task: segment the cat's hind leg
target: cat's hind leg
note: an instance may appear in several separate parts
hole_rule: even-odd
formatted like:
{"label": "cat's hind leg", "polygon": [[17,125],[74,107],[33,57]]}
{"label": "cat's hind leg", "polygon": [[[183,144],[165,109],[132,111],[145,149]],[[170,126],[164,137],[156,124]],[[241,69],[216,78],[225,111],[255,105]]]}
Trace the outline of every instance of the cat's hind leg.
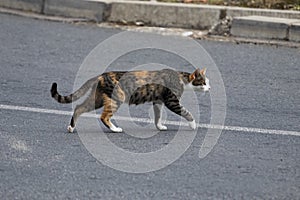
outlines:
{"label": "cat's hind leg", "polygon": [[101,98],[101,94],[96,93],[96,97],[95,98],[95,93],[94,89],[91,93],[82,104],[76,106],[72,117],[71,120],[70,124],[67,128],[68,132],[71,133],[74,131],[76,123],[78,118],[81,114],[95,110],[101,108],[103,105],[103,101]]}
{"label": "cat's hind leg", "polygon": [[95,102],[90,102],[86,101],[81,104],[76,106],[75,110],[74,111],[73,115],[71,119],[70,125],[67,128],[68,132],[71,133],[74,131],[77,120],[80,115],[84,113],[92,111],[101,107],[103,106],[98,106],[93,103]]}
{"label": "cat's hind leg", "polygon": [[103,94],[104,104],[104,109],[101,116],[101,120],[105,126],[111,130],[113,132],[121,132],[123,131],[122,128],[115,126],[110,120],[113,115],[118,109],[121,103],[109,97],[105,94]]}
{"label": "cat's hind leg", "polygon": [[167,127],[163,125],[162,124],[161,119],[162,105],[163,107],[162,103],[155,102],[153,103],[154,115],[155,121],[155,125],[157,129],[162,131],[167,130]]}

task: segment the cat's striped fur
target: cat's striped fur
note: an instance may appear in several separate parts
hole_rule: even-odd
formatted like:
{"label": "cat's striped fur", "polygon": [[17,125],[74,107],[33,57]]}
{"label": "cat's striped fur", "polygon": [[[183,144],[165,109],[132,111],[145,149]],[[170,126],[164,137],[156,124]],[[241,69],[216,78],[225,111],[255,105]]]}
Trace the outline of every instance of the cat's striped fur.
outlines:
{"label": "cat's striped fur", "polygon": [[207,91],[210,89],[209,82],[205,74],[207,69],[196,69],[193,73],[179,72],[169,69],[162,69],[164,70],[152,71],[119,71],[107,72],[100,75],[89,80],[85,83],[75,92],[67,96],[61,96],[57,91],[57,83],[52,83],[51,93],[52,97],[60,103],[70,103],[75,101],[90,91],[88,96],[84,101],[84,102],[76,107],[69,126],[68,127],[68,132],[73,132],[78,117],[83,113],[104,107],[101,117],[101,121],[113,132],[122,132],[121,128],[115,126],[110,120],[113,115],[122,103],[134,104],[138,105],[147,102],[153,102],[154,113],[155,117],[155,125],[160,130],[167,130],[167,127],[161,124],[161,108],[163,104],[170,110],[186,119],[193,130],[197,127],[194,119],[190,112],[185,109],[179,102],[181,95],[186,88],[202,91]]}

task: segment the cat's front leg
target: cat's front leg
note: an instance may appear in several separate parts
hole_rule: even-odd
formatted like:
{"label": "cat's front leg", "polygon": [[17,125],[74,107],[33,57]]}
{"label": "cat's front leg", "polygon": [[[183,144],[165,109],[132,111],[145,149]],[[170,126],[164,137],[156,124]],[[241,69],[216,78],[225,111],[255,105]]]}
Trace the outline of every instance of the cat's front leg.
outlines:
{"label": "cat's front leg", "polygon": [[164,103],[168,109],[177,114],[185,118],[188,122],[190,128],[194,130],[197,128],[196,122],[195,121],[191,113],[185,108],[180,104],[179,99],[175,96],[177,95],[172,94],[168,96],[169,97],[165,99]]}
{"label": "cat's front leg", "polygon": [[163,125],[162,126],[161,117],[162,107],[162,103],[153,103],[154,115],[155,121],[155,125],[158,130],[163,131],[167,130],[167,127]]}
{"label": "cat's front leg", "polygon": [[188,123],[190,128],[194,130],[195,130],[197,126],[196,127],[196,123],[194,119],[193,121],[189,122]]}

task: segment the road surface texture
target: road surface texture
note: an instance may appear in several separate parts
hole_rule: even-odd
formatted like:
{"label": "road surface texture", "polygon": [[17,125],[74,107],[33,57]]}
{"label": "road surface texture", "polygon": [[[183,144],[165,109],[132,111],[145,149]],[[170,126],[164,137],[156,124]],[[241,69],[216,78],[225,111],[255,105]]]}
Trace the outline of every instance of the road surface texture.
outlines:
{"label": "road surface texture", "polygon": [[[52,99],[49,92],[52,82],[57,82],[59,91],[64,94],[69,94],[72,90],[77,71],[84,59],[96,45],[120,31],[116,29],[102,28],[91,25],[80,25],[38,20],[10,15],[0,14],[0,64],[1,68],[0,83],[1,92],[0,129],[0,199],[300,199],[300,89],[300,49],[263,45],[239,44],[205,41],[198,41],[209,53],[220,70],[226,90],[227,106],[225,126],[240,127],[241,131],[225,129],[214,148],[204,159],[199,159],[198,154],[207,129],[199,128],[196,137],[191,145],[181,157],[170,165],[160,170],[147,173],[136,174],[119,171],[111,168],[98,161],[89,152],[82,143],[78,134],[68,134],[66,129],[71,116],[57,111],[72,111],[72,105],[60,105]],[[144,139],[132,137],[127,134],[110,133],[101,125],[99,132],[106,132],[108,138],[118,146],[134,152],[145,152],[161,148],[172,140],[178,129],[177,125],[169,125],[170,131],[159,133],[152,137]],[[114,64],[114,69],[125,70],[147,62],[162,63],[172,67],[189,66],[174,55],[150,50],[141,50],[120,58]],[[210,115],[210,95],[198,95],[201,114],[199,123],[209,123]],[[154,125],[143,125],[132,127],[123,121],[122,128],[126,131],[149,133],[156,131]],[[130,114],[134,117],[149,118],[150,105],[145,105],[138,107],[131,107]],[[171,122],[181,119],[165,110]],[[183,127],[184,131],[177,134],[189,134],[189,127]],[[251,132],[246,128],[257,128]],[[21,106],[29,108],[26,112]],[[46,113],[37,109],[46,109]],[[185,104],[189,104],[188,97]],[[270,129],[275,131],[261,131]]]}

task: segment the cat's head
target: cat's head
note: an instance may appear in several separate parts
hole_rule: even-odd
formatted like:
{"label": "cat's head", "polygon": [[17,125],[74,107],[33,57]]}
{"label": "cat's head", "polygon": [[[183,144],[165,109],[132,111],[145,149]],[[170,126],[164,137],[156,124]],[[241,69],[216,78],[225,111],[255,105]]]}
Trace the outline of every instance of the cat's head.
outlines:
{"label": "cat's head", "polygon": [[194,71],[194,72],[190,74],[189,78],[189,82],[186,86],[191,89],[198,91],[205,91],[203,92],[209,91],[211,87],[210,88],[209,80],[206,76],[206,68],[200,70],[199,68]]}

